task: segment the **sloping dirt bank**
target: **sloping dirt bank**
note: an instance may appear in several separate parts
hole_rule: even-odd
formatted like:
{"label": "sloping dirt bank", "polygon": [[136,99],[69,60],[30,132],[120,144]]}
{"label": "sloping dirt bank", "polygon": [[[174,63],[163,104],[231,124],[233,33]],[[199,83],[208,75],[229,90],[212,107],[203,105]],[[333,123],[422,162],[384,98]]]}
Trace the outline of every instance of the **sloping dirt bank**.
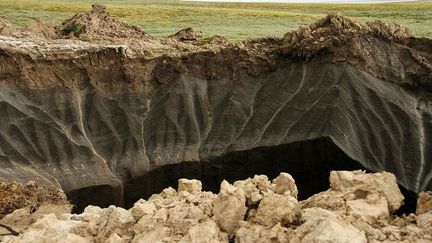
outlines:
{"label": "sloping dirt bank", "polygon": [[128,210],[113,206],[106,208],[88,206],[82,214],[58,213],[50,212],[30,214],[24,210],[18,210],[6,216],[1,222],[7,223],[12,227],[20,227],[19,235],[3,237],[3,242],[32,242],[36,239],[40,241],[95,242],[342,242],[430,242],[432,238],[432,192],[421,193],[418,203],[417,213],[399,217],[392,214],[403,204],[403,197],[398,188],[395,176],[390,173],[381,173],[367,174],[361,171],[331,171],[330,176],[330,188],[303,201],[297,201],[298,190],[293,178],[287,173],[282,173],[271,181],[265,176],[259,175],[231,184],[226,181],[221,182],[219,194],[202,191],[201,181],[195,180],[179,179],[178,189],[167,188],[159,194],[155,194],[148,200],[139,200]]}
{"label": "sloping dirt bank", "polygon": [[[379,78],[405,85],[430,87],[429,81],[432,68],[431,40],[412,37],[409,29],[394,23],[387,24],[380,21],[369,22],[364,25],[359,25],[340,14],[334,13],[315,23],[288,33],[282,38],[267,38],[248,40],[235,44],[231,43],[219,36],[204,39],[201,32],[189,28],[181,31],[167,38],[158,38],[148,35],[139,27],[131,26],[112,17],[104,6],[95,4],[91,11],[76,15],[57,26],[51,23],[38,20],[26,27],[18,29],[2,20],[0,35],[15,37],[11,39],[2,37],[1,41],[4,61],[12,61],[7,54],[14,55],[14,63],[4,62],[3,71],[21,69],[21,75],[15,73],[15,79],[8,80],[10,85],[21,85],[28,88],[43,88],[56,86],[77,87],[84,88],[83,84],[77,83],[63,77],[79,75],[87,76],[91,84],[108,92],[117,92],[130,88],[137,90],[144,89],[143,85],[150,85],[153,78],[163,82],[163,77],[185,72],[205,78],[221,79],[246,74],[257,76],[264,75],[277,68],[281,58],[297,62],[308,61],[321,63],[330,62],[347,62]],[[125,75],[116,80],[99,80],[101,77],[91,75],[91,59],[107,65],[114,64],[121,66],[113,71],[120,72],[114,76]],[[24,69],[33,60],[39,60],[44,63],[37,63],[40,76],[22,77]],[[64,65],[71,65],[77,69],[59,70],[57,79],[43,78],[51,76],[53,61],[60,67]],[[130,70],[131,66],[150,69],[149,65],[156,65],[156,70],[148,70],[147,76],[134,77],[145,70]],[[218,65],[205,63],[213,59],[223,62]],[[239,66],[239,70],[226,70],[227,65]],[[403,71],[411,77],[400,77]],[[114,87],[102,87],[103,84]]]}
{"label": "sloping dirt bank", "polygon": [[[121,22],[111,17],[105,8],[96,4],[90,12],[76,15],[59,26],[39,22],[21,30],[2,22],[0,41],[0,180],[26,183],[30,180],[63,189],[67,195],[77,195],[75,201],[93,196],[86,204],[105,206],[112,204],[121,205],[125,200],[125,192],[136,195],[134,180],[160,168],[185,162],[206,162],[220,158],[229,153],[290,144],[314,139],[327,138],[350,158],[371,171],[388,171],[393,173],[401,185],[414,192],[432,189],[432,128],[431,83],[432,40],[411,37],[408,29],[398,25],[376,22],[360,25],[339,14],[331,14],[324,19],[279,38],[264,38],[231,43],[219,36],[202,40],[199,30],[187,29],[167,38],[158,38],[147,35],[144,31]],[[138,185],[138,189],[154,186],[148,181]],[[295,165],[296,161],[289,159],[283,163]],[[94,191],[102,192],[102,196],[95,196]]]}

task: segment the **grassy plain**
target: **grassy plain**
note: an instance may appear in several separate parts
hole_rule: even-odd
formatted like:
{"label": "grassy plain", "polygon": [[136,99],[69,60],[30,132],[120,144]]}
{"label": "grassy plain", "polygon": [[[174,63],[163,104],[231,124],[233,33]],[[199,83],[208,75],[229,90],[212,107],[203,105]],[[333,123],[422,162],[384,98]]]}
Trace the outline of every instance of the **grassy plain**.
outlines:
{"label": "grassy plain", "polygon": [[280,36],[288,31],[308,24],[324,16],[330,12],[339,11],[361,23],[377,19],[381,19],[387,22],[396,22],[410,27],[415,35],[432,38],[432,1],[426,1],[415,3],[376,4],[354,4],[350,5],[332,4],[288,4],[266,3],[211,3],[187,2],[176,0],[46,0],[0,0],[0,16],[19,26],[25,25],[36,17],[60,23],[61,21],[70,17],[77,13],[89,10],[92,3],[97,2],[105,4],[113,15],[125,21],[142,27],[150,34],[161,36],[167,36],[184,27],[194,27],[203,31],[205,36],[216,34],[221,34],[235,41],[249,37]]}

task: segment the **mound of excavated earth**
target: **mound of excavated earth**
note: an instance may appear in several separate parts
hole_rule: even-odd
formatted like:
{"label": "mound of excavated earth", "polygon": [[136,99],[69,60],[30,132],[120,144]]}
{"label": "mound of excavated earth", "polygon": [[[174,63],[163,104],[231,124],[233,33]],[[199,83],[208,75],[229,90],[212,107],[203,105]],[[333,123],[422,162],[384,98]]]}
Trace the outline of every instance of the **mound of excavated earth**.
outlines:
{"label": "mound of excavated earth", "polygon": [[68,203],[67,199],[63,192],[59,189],[42,187],[38,185],[33,182],[23,185],[19,183],[14,182],[7,184],[0,181],[0,219],[6,215],[13,212],[14,210],[26,207],[30,207],[35,209],[41,206],[46,204],[57,205],[67,205]]}
{"label": "mound of excavated earth", "polygon": [[[221,178],[240,179],[258,173],[249,169],[282,171],[280,165],[291,173],[290,167],[302,168],[327,165],[341,157],[332,152],[338,150],[348,159],[356,161],[367,170],[392,172],[402,186],[413,192],[432,190],[432,40],[411,37],[408,29],[395,24],[386,24],[379,21],[360,25],[339,14],[332,14],[309,26],[287,33],[284,37],[249,40],[234,44],[219,36],[201,40],[199,30],[187,29],[169,38],[157,38],[146,35],[139,28],[130,26],[111,17],[103,6],[94,5],[92,11],[74,17],[59,26],[47,25],[45,32],[33,35],[27,32],[33,28],[15,30],[5,22],[0,44],[0,180],[27,183],[30,179],[39,184],[62,188],[72,202],[82,209],[89,204],[102,206],[127,204],[168,186],[182,177],[196,178],[205,181],[213,178],[219,184]],[[265,162],[255,166],[251,160],[260,159]],[[244,231],[255,231],[254,226],[246,226]],[[112,208],[104,213],[122,213]],[[226,237],[215,229],[215,237]],[[310,173],[299,173],[298,180]],[[309,146],[299,146],[298,142],[306,142]],[[327,212],[320,212],[316,215],[325,216]],[[40,21],[33,26],[44,26]],[[275,159],[266,159],[272,153]]]}
{"label": "mound of excavated earth", "polygon": [[231,183],[222,181],[219,194],[202,191],[202,183],[197,180],[179,179],[178,190],[168,188],[146,200],[141,199],[129,210],[113,206],[106,208],[88,206],[82,214],[71,214],[64,211],[43,212],[39,209],[31,215],[25,208],[8,215],[0,222],[16,229],[19,235],[3,237],[3,242],[32,242],[36,239],[40,242],[60,241],[65,242],[206,242],[320,242],[347,243],[386,242],[430,242],[432,238],[432,192],[420,194],[418,213],[400,217],[391,214],[403,204],[403,197],[399,189],[394,175],[388,172],[369,174],[360,171],[333,171],[330,175],[331,188],[304,201],[297,201],[298,192],[294,179],[288,173],[282,173],[271,182],[263,175]]}

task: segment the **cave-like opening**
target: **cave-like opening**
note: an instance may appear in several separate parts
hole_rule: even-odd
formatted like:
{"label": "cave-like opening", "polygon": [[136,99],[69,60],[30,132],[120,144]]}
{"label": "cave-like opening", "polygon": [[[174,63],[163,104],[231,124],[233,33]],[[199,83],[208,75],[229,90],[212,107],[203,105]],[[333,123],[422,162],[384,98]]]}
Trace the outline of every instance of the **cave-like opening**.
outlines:
{"label": "cave-like opening", "polygon": [[[94,188],[72,193],[72,202],[78,202],[75,211],[80,212],[89,204],[105,206],[122,202],[122,206],[128,208],[141,198],[147,199],[153,194],[158,193],[170,186],[176,189],[179,178],[198,179],[203,183],[203,190],[218,192],[221,181],[225,179],[231,183],[237,180],[241,180],[259,174],[267,175],[271,180],[283,172],[289,173],[295,178],[299,193],[299,200],[303,200],[313,195],[329,188],[329,173],[333,170],[355,170],[359,169],[366,170],[362,165],[348,156],[329,138],[320,138],[311,140],[296,142],[277,146],[256,148],[251,150],[227,153],[223,156],[201,161],[183,162],[159,167],[140,177],[124,182],[123,195],[121,199],[117,198],[108,199],[109,195],[114,195],[113,191],[108,188]],[[406,199],[405,205],[398,214],[415,212],[416,200],[416,194],[400,187]]]}
{"label": "cave-like opening", "polygon": [[329,189],[329,173],[333,170],[348,170],[365,169],[361,164],[353,160],[348,156],[328,138],[321,138],[317,139],[297,142],[277,146],[256,148],[251,150],[235,152],[230,152],[223,156],[203,161],[195,162],[186,162],[170,165],[160,167],[152,171],[147,175],[128,182],[125,187],[125,199],[126,206],[130,206],[137,200],[142,197],[147,198],[153,194],[158,193],[165,188],[169,186],[176,188],[178,179],[180,178],[199,179],[203,184],[203,189],[217,193],[221,182],[224,179],[231,182],[252,177],[257,174],[267,175],[271,179],[279,175],[280,172],[286,172],[291,174],[294,178],[299,189],[299,200],[305,199],[312,195],[325,190]]}

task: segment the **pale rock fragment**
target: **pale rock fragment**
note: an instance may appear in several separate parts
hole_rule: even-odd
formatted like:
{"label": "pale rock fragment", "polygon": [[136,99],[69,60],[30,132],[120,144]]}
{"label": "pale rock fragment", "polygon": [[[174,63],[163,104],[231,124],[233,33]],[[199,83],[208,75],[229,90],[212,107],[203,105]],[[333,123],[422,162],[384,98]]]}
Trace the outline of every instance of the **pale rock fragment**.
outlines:
{"label": "pale rock fragment", "polygon": [[247,201],[247,205],[257,205],[258,203],[262,198],[261,192],[260,191],[257,187],[256,185],[251,178],[247,178],[249,179],[237,181],[233,183],[234,187],[239,188],[237,189],[242,190],[245,196]]}
{"label": "pale rock fragment", "polygon": [[255,175],[252,179],[252,181],[260,191],[265,192],[269,191],[271,188],[271,184],[267,176],[263,175]]}
{"label": "pale rock fragment", "polygon": [[171,238],[172,234],[172,230],[168,227],[163,227],[155,229],[155,230],[145,234],[135,235],[135,236],[132,241],[132,243],[149,243],[170,242],[174,242]]}
{"label": "pale rock fragment", "polygon": [[339,243],[366,243],[367,241],[365,234],[343,220],[335,214],[326,210],[318,208],[310,208],[303,210],[302,220],[306,221],[302,225],[297,228],[291,237],[290,242],[295,243],[299,242],[306,243],[318,242]]}
{"label": "pale rock fragment", "polygon": [[135,219],[137,221],[142,217],[145,215],[153,215],[156,210],[156,208],[154,204],[143,199],[141,199],[137,201],[131,209],[129,209],[132,215]]}
{"label": "pale rock fragment", "polygon": [[361,198],[365,198],[371,193],[382,195],[386,198],[390,212],[394,212],[402,206],[404,198],[398,187],[396,178],[393,174],[386,172],[368,174],[360,170],[355,171],[332,171],[330,174],[330,184],[332,190],[346,193],[351,192],[352,199]]}
{"label": "pale rock fragment", "polygon": [[217,225],[213,220],[207,220],[203,222],[195,225],[190,228],[188,232],[180,241],[180,242],[185,243],[209,243],[228,242],[228,235],[220,230],[220,229]]}
{"label": "pale rock fragment", "polygon": [[119,234],[114,233],[107,239],[106,243],[126,243],[130,241],[130,238],[123,238],[118,235]]}
{"label": "pale rock fragment", "polygon": [[[74,243],[88,243],[92,242],[78,235],[71,233],[65,233],[67,232],[59,234],[58,234],[54,236],[50,236],[45,238],[45,240],[41,239],[38,239],[38,242],[47,242],[47,243],[51,242],[55,242]],[[35,242],[35,239],[30,239],[29,242]],[[20,241],[23,242],[25,241]]]}
{"label": "pale rock fragment", "polygon": [[8,237],[1,242],[18,243],[22,242],[25,243],[30,243],[35,242],[36,239],[39,242],[58,242],[58,241],[78,243],[79,242],[90,242],[84,238],[73,233],[70,231],[77,225],[81,222],[69,221],[62,221],[58,220],[54,213],[52,214],[42,215],[40,219],[29,227],[24,233],[19,235],[19,237]]}
{"label": "pale rock fragment", "polygon": [[243,191],[247,200],[247,204],[248,206],[257,205],[259,202],[263,197],[263,193],[269,191],[271,186],[270,181],[269,181],[267,176],[259,176],[257,175],[253,177],[255,178],[249,178],[245,180],[243,180],[237,181],[233,183],[234,187],[235,187]]}
{"label": "pale rock fragment", "polygon": [[268,227],[256,224],[249,222],[244,221],[240,223],[241,227],[236,233],[235,238],[235,242],[238,243],[261,242],[289,242],[289,229],[283,226],[279,223],[270,228]]}
{"label": "pale rock fragment", "polygon": [[138,235],[150,233],[151,232],[158,228],[163,226],[164,224],[164,222],[162,222],[150,215],[145,215],[134,225],[133,229],[136,236]]}
{"label": "pale rock fragment", "polygon": [[432,211],[429,211],[429,212],[418,215],[416,217],[417,226],[421,227],[422,228],[431,228],[431,234],[432,232]]}
{"label": "pale rock fragment", "polygon": [[340,192],[336,192],[330,189],[329,190],[316,194],[305,200],[300,202],[301,207],[304,208],[312,208],[317,207],[335,212],[336,212],[342,215],[346,213],[346,202]]}
{"label": "pale rock fragment", "polygon": [[183,179],[179,179],[178,182],[178,192],[185,191],[186,191],[193,194],[196,193],[198,193],[202,191],[202,185],[201,181],[193,179],[194,180]]}
{"label": "pale rock fragment", "polygon": [[418,196],[416,214],[419,215],[425,213],[429,211],[432,211],[432,192],[430,191],[426,191],[428,192],[420,192]]}
{"label": "pale rock fragment", "polygon": [[174,188],[170,187],[163,189],[162,191],[159,195],[164,198],[168,198],[176,196],[177,192]]}
{"label": "pale rock fragment", "polygon": [[243,191],[233,186],[224,180],[221,184],[220,191],[214,203],[213,212],[216,221],[221,229],[226,232],[232,235],[238,229],[239,225],[239,221],[243,220],[247,210],[246,203],[246,198]]}
{"label": "pale rock fragment", "polygon": [[282,195],[271,193],[267,193],[261,201],[258,206],[256,214],[253,220],[258,223],[265,226],[271,227],[278,223],[285,225],[292,223],[296,218],[299,214],[300,211],[297,199],[289,195]]}
{"label": "pale rock fragment", "polygon": [[349,200],[346,202],[347,206],[347,215],[352,216],[359,217],[367,221],[374,220],[381,217],[385,217],[389,216],[387,201],[384,197],[376,197],[375,200],[371,199],[365,199]]}
{"label": "pale rock fragment", "polygon": [[167,224],[171,226],[171,230],[172,229],[174,234],[186,235],[190,228],[194,223],[198,223],[198,219],[187,219],[188,213],[189,215],[190,206],[184,205],[180,206],[174,207],[168,210],[168,215]]}
{"label": "pale rock fragment", "polygon": [[81,218],[85,220],[86,221],[96,221],[100,219],[100,214],[105,210],[97,206],[93,206],[91,205],[86,207],[81,215],[74,215],[73,218],[78,219],[76,218]]}
{"label": "pale rock fragment", "polygon": [[97,206],[93,206],[91,205],[85,208],[83,213],[79,215],[72,215],[70,218],[71,220],[83,222],[82,224],[76,226],[72,231],[74,233],[81,236],[86,237],[90,237],[90,238],[98,234],[99,228],[99,223],[102,212],[107,209],[103,209]]}
{"label": "pale rock fragment", "polygon": [[132,231],[135,220],[131,213],[125,209],[119,207],[111,206],[106,209],[102,211],[100,219],[97,224],[98,226],[98,231],[95,237],[95,242],[105,242],[109,238],[111,234],[115,233],[122,237],[124,236],[128,236],[132,235]]}
{"label": "pale rock fragment", "polygon": [[298,192],[297,185],[296,187],[295,181],[291,175],[287,173],[282,172],[282,173],[272,181],[271,189],[276,193],[282,195],[288,192],[289,194],[295,198],[297,198]]}

